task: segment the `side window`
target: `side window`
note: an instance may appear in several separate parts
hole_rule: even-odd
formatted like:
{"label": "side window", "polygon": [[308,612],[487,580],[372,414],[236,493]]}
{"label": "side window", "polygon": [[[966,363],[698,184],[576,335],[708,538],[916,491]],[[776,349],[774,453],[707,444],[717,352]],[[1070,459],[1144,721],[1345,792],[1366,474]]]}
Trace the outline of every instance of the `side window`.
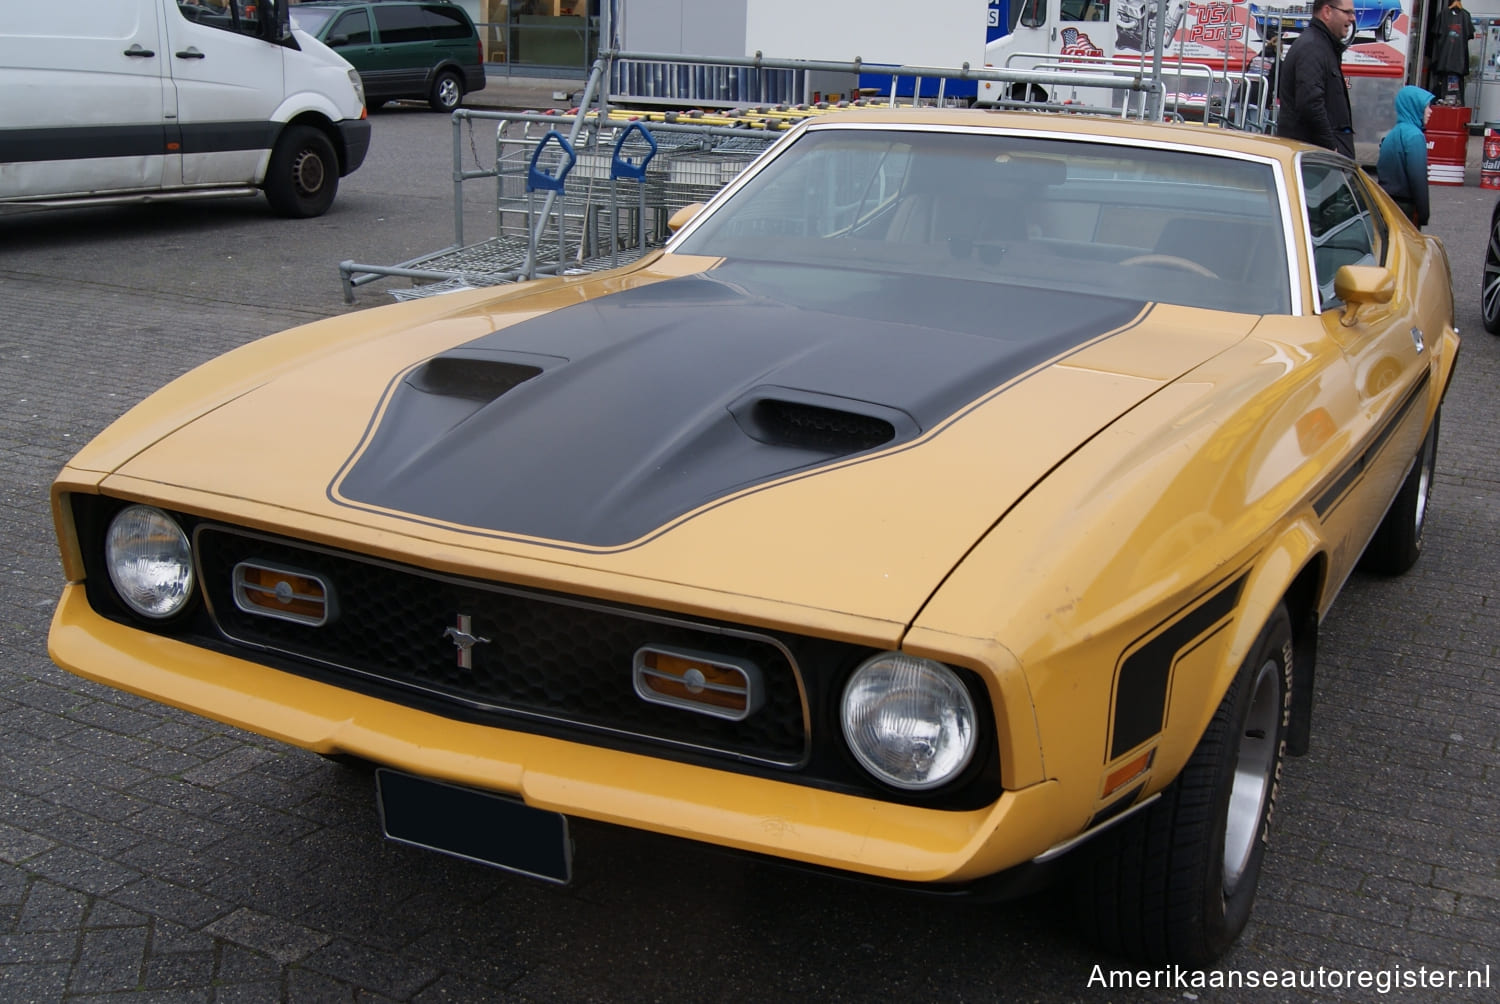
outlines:
{"label": "side window", "polygon": [[430,29],[432,38],[440,40],[465,40],[475,36],[461,10],[445,6],[423,6],[426,23]]}
{"label": "side window", "polygon": [[[238,33],[253,34],[255,26],[253,16],[247,17],[244,5],[226,0],[179,0],[178,5],[179,11],[185,19],[207,26]],[[253,10],[248,14],[253,15]]]}
{"label": "side window", "polygon": [[1336,165],[1303,159],[1301,168],[1308,227],[1313,246],[1313,260],[1321,310],[1337,305],[1339,301],[1334,291],[1334,279],[1338,269],[1345,265],[1377,264],[1380,259],[1380,241],[1375,229],[1374,214],[1363,191],[1356,197],[1355,190],[1361,183]]}
{"label": "side window", "polygon": [[431,35],[421,9],[416,6],[378,4],[373,6],[380,44],[393,44],[407,42],[430,41]]}
{"label": "side window", "polygon": [[362,9],[343,13],[329,32],[327,37],[331,44],[346,45],[370,45],[372,41],[372,30],[368,11]]}
{"label": "side window", "polygon": [[1014,31],[1019,21],[1020,26],[1033,28],[1045,25],[1047,18],[1047,6],[1048,0],[1013,0],[1010,10],[1010,30]]}
{"label": "side window", "polygon": [[1369,179],[1361,172],[1350,175],[1350,182],[1355,201],[1361,212],[1372,228],[1371,240],[1376,263],[1384,265],[1386,261],[1386,253],[1389,246],[1389,227],[1384,217],[1376,208],[1368,193]]}
{"label": "side window", "polygon": [[1109,5],[1108,0],[1062,0],[1060,11],[1060,21],[1105,21],[1109,19]]}

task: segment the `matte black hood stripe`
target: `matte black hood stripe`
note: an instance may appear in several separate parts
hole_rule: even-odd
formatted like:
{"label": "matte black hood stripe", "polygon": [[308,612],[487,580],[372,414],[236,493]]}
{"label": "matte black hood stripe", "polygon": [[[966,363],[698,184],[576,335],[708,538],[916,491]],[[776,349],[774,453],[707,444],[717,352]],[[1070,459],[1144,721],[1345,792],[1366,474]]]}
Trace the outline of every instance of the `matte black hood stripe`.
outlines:
{"label": "matte black hood stripe", "polygon": [[[525,539],[578,550],[620,550],[644,542],[694,512],[769,484],[906,447],[1027,374],[1140,322],[1149,307],[1142,302],[941,278],[732,261],[702,273],[626,290],[518,323],[419,364],[392,381],[358,448],[327,491],[338,504],[500,538]],[[808,435],[779,432],[786,421],[815,426]]]}

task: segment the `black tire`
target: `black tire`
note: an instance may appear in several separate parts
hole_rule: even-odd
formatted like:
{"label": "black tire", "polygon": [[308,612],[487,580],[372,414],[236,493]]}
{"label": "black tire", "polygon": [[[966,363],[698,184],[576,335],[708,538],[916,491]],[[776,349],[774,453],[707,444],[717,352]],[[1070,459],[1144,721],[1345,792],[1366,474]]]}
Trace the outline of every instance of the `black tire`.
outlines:
{"label": "black tire", "polygon": [[1394,11],[1387,11],[1379,24],[1375,33],[1377,40],[1385,42],[1389,42],[1393,35],[1393,24],[1398,12]]}
{"label": "black tire", "polygon": [[437,75],[433,82],[429,95],[429,104],[433,111],[450,113],[460,107],[463,97],[462,81],[457,73],[451,70],[444,70]]}
{"label": "black tire", "polygon": [[1361,557],[1360,568],[1379,574],[1394,575],[1404,573],[1412,567],[1420,556],[1433,479],[1441,413],[1436,415],[1404,481],[1389,509]]}
{"label": "black tire", "polygon": [[309,126],[291,126],[284,130],[272,152],[264,185],[264,191],[273,211],[282,216],[298,218],[316,217],[326,212],[334,200],[339,182],[339,163],[331,141],[319,130]]}
{"label": "black tire", "polygon": [[1187,765],[1155,802],[1085,846],[1076,879],[1078,916],[1085,935],[1106,951],[1136,960],[1199,966],[1210,964],[1236,940],[1248,921],[1256,891],[1278,789],[1290,715],[1293,638],[1288,613],[1278,605],[1239,670]]}
{"label": "black tire", "polygon": [[1044,88],[1037,84],[1017,82],[1011,85],[1009,97],[1012,102],[1045,103],[1049,100],[1049,94]]}
{"label": "black tire", "polygon": [[1482,289],[1482,316],[1485,329],[1492,334],[1500,334],[1500,202],[1497,202],[1492,214],[1487,245],[1484,259]]}

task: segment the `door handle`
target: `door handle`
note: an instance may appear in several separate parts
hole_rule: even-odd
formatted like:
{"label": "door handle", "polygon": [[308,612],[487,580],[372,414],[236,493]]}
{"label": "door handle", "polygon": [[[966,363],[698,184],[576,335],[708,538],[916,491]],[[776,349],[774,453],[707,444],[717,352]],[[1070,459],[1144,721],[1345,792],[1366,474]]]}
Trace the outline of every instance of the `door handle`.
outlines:
{"label": "door handle", "polygon": [[145,58],[154,57],[155,54],[153,50],[146,49],[137,43],[134,43],[129,49],[124,50],[123,54],[129,57]]}
{"label": "door handle", "polygon": [[177,58],[188,59],[201,59],[206,58],[205,53],[191,46],[184,50],[178,51],[174,54]]}

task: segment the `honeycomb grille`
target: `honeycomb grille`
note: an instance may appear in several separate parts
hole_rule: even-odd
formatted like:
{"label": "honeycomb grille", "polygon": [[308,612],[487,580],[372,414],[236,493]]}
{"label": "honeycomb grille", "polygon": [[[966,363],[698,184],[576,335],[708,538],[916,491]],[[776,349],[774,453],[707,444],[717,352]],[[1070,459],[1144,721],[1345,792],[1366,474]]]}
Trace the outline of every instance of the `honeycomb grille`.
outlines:
{"label": "honeycomb grille", "polygon": [[[485,716],[532,719],[678,745],[781,765],[800,765],[808,754],[805,700],[789,650],[768,636],[431,573],[220,527],[201,526],[196,537],[200,573],[216,626],[231,640],[461,706]],[[644,645],[689,649],[747,660],[759,669],[766,691],[764,706],[738,723],[640,700],[632,687],[633,654]],[[321,577],[331,588],[335,613],[326,625],[314,626],[245,613],[233,602],[233,569],[245,560]],[[462,615],[468,618],[463,630],[479,639],[464,659],[453,637]]]}

